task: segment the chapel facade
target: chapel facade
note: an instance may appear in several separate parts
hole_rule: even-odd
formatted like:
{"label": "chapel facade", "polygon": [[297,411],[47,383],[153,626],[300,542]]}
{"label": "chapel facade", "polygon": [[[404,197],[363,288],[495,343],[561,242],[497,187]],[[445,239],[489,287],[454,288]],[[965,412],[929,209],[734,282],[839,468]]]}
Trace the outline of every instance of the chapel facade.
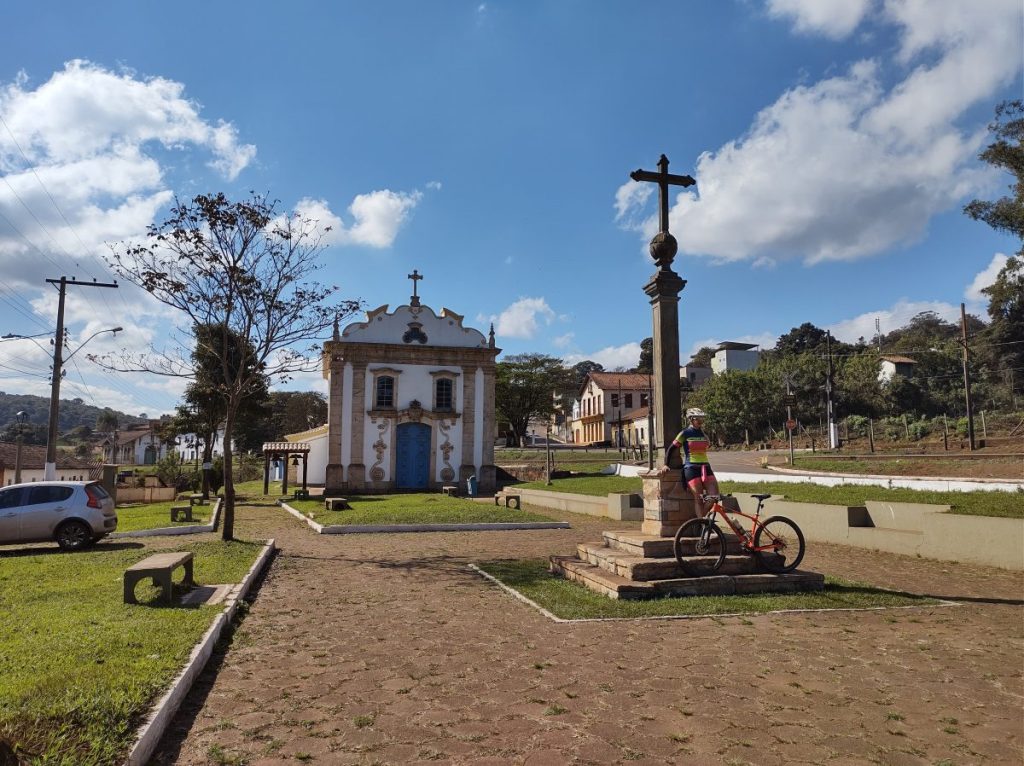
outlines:
{"label": "chapel facade", "polygon": [[496,349],[492,327],[488,338],[478,330],[462,326],[464,317],[444,307],[437,313],[419,300],[414,291],[410,303],[389,311],[387,304],[368,312],[364,321],[348,325],[324,345],[322,373],[329,383],[325,496],[349,494],[439,490],[443,486],[476,477],[480,492],[492,492],[495,486],[494,450]]}

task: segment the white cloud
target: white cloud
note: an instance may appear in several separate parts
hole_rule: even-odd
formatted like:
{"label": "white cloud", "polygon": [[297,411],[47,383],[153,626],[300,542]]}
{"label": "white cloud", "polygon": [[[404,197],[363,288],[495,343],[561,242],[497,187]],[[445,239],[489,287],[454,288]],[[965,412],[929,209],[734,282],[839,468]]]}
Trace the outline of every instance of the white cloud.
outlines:
{"label": "white cloud", "polygon": [[357,195],[347,210],[355,222],[347,227],[342,219],[332,212],[328,203],[324,200],[304,198],[295,205],[294,211],[299,217],[313,220],[324,234],[324,243],[331,245],[363,245],[376,248],[385,248],[392,245],[400,228],[422,197],[422,192],[400,193],[385,189]]}
{"label": "white cloud", "polygon": [[618,346],[609,346],[588,354],[571,354],[566,356],[563,361],[568,367],[581,361],[588,360],[596,362],[602,365],[604,369],[612,371],[621,368],[629,369],[635,367],[639,361],[641,350],[640,344],[635,341]]}
{"label": "white cloud", "polygon": [[235,127],[220,120],[213,124],[201,118],[199,106],[185,97],[183,84],[162,78],[141,78],[128,71],[117,72],[75,59],[36,88],[31,87],[25,73],[0,87],[0,109],[4,122],[0,127],[0,208],[12,226],[0,227],[0,278],[8,284],[38,284],[40,264],[45,260],[56,271],[103,277],[107,269],[97,259],[106,253],[105,244],[139,237],[171,198],[160,157],[165,152],[206,154],[209,165],[230,181],[254,159],[256,147],[240,143]]}
{"label": "white cloud", "polygon": [[[669,216],[682,252],[730,261],[769,258],[779,261],[797,258],[810,263],[863,258],[922,238],[931,218],[983,187],[989,175],[974,159],[985,138],[984,125],[977,123],[964,132],[955,124],[968,108],[994,98],[1022,69],[1020,30],[1024,13],[1018,0],[1000,0],[986,3],[890,1],[879,21],[896,25],[900,46],[893,57],[856,62],[841,74],[789,89],[757,115],[747,134],[699,157],[696,166],[697,190],[678,194]],[[636,199],[626,186],[616,193],[617,210],[629,211]],[[642,227],[646,239],[656,231],[656,217],[647,218]],[[790,4],[807,18],[815,3]]]}
{"label": "white cloud", "polygon": [[879,320],[880,332],[884,334],[906,325],[915,315],[924,312],[934,312],[944,320],[959,323],[959,307],[942,301],[912,301],[904,298],[899,300],[890,308],[866,312],[850,319],[823,326],[823,329],[831,330],[833,336],[846,343],[856,343],[860,337],[869,341],[876,336],[875,321]]}
{"label": "white cloud", "polygon": [[844,38],[856,28],[873,5],[873,0],[768,0],[768,14],[777,18],[786,18],[793,21],[795,31],[809,34],[818,33],[834,39]]}
{"label": "white cloud", "polygon": [[575,337],[575,333],[571,332],[566,333],[566,334],[553,338],[551,342],[553,346],[560,349],[569,348],[572,344]]}
{"label": "white cloud", "polygon": [[1003,253],[996,253],[987,267],[976,275],[969,286],[965,290],[964,295],[965,299],[972,307],[974,313],[984,311],[988,304],[988,297],[980,291],[993,284],[1009,258]]}
{"label": "white cloud", "polygon": [[440,181],[432,180],[433,181],[428,181],[425,185],[428,190],[437,191],[442,190],[442,184]]}
{"label": "white cloud", "polygon": [[628,180],[616,192],[615,206],[616,210],[616,221],[622,222],[628,216],[643,208],[655,188],[650,184]]}
{"label": "white cloud", "polygon": [[500,314],[481,319],[494,322],[496,335],[503,337],[529,339],[534,337],[542,326],[550,325],[555,318],[555,313],[548,305],[544,298],[534,298],[524,297],[511,304]]}

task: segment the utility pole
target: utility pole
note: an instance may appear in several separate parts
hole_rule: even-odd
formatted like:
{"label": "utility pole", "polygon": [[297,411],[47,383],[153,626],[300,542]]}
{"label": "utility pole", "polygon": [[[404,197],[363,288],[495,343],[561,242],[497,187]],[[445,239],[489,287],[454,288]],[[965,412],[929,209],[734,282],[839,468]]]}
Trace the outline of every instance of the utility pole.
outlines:
{"label": "utility pole", "polygon": [[834,371],[831,347],[831,335],[829,330],[826,337],[828,361],[828,368],[826,380],[827,413],[827,423],[830,449],[837,449],[839,445],[838,432],[835,419],[833,393],[834,387]]}
{"label": "utility pole", "polygon": [[47,283],[58,285],[59,294],[57,323],[54,341],[53,362],[46,457],[44,469],[44,480],[51,481],[56,478],[56,460],[60,386],[63,360],[62,351],[64,340],[64,312],[66,289],[67,285],[115,288],[119,286],[115,283],[82,282],[62,276],[58,279],[45,279]]}
{"label": "utility pole", "polygon": [[969,447],[970,451],[975,451],[975,436],[971,395],[971,385],[969,369],[969,352],[966,319],[965,304],[961,303],[960,307],[961,311],[961,320],[963,355],[963,371],[965,391],[966,411],[968,423],[968,429]]}

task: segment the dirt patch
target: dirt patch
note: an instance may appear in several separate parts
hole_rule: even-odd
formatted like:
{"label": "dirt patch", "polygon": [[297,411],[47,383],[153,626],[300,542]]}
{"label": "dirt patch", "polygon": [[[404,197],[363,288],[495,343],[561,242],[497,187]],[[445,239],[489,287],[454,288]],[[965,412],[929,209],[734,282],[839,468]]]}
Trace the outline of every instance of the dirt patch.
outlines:
{"label": "dirt patch", "polygon": [[597,540],[609,521],[547,512],[573,522],[572,530],[318,537],[278,508],[239,509],[238,527],[247,537],[275,537],[281,549],[228,653],[218,656],[183,706],[153,763],[205,765],[217,757],[244,756],[250,764],[294,763],[296,757],[329,764],[437,762],[456,763],[837,763],[1021,762],[1024,755],[1022,652],[1024,645],[1024,575],[822,544],[809,546],[806,567],[884,587],[963,601],[965,606],[921,610],[760,616],[676,622],[554,624],[467,570],[468,562],[574,553],[576,542]]}

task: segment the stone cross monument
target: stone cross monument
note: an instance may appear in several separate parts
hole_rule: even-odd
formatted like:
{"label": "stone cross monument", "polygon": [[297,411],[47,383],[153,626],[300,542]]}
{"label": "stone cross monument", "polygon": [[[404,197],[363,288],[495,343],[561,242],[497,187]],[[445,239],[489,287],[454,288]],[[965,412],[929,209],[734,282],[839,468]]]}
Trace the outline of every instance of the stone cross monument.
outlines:
{"label": "stone cross monument", "polygon": [[[634,181],[657,183],[659,188],[659,231],[650,242],[650,253],[658,268],[643,289],[650,299],[653,315],[653,350],[654,394],[652,403],[656,420],[656,429],[652,435],[652,449],[658,447],[667,448],[678,432],[682,422],[680,401],[678,297],[687,282],[670,268],[678,249],[677,241],[669,231],[669,185],[687,187],[696,183],[692,177],[668,174],[668,158],[663,154],[658,161],[658,172],[636,170],[629,175]],[[657,469],[643,474],[645,515],[642,529],[644,533],[662,536],[673,535],[682,521],[693,515],[693,502],[683,482],[678,459],[674,455],[671,470],[662,475]]]}

